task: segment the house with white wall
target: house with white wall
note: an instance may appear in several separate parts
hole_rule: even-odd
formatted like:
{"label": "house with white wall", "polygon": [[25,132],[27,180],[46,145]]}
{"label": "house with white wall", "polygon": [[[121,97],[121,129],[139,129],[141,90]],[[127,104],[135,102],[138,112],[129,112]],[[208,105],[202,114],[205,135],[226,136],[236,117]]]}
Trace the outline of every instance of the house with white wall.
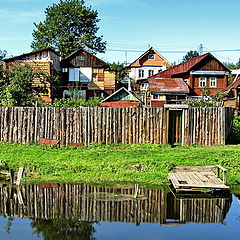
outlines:
{"label": "house with white wall", "polygon": [[127,69],[129,80],[130,78],[133,83],[137,83],[140,84],[141,91],[147,88],[147,78],[158,73],[167,69],[167,68],[172,66],[170,62],[167,60],[153,48],[152,47],[149,49],[135,60],[135,61],[128,66]]}

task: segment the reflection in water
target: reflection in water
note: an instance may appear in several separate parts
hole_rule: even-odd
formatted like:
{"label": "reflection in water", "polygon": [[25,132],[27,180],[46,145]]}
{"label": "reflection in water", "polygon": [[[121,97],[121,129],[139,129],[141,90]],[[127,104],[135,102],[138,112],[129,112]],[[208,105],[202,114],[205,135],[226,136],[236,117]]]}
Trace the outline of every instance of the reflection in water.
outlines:
{"label": "reflection in water", "polygon": [[82,236],[82,239],[93,240],[95,231],[92,223],[101,222],[130,222],[139,225],[143,223],[180,224],[189,222],[204,223],[222,223],[226,216],[231,204],[231,197],[189,198],[177,198],[171,193],[167,193],[157,189],[139,189],[138,199],[133,198],[134,192],[134,188],[129,187],[123,188],[111,188],[95,187],[83,184],[79,185],[59,184],[43,184],[41,185],[28,185],[15,188],[8,186],[4,186],[0,187],[0,215],[9,218],[6,225],[6,231],[10,231],[11,227],[12,217],[28,218],[32,219],[31,225],[35,233],[47,240],[69,239],[74,240]]}
{"label": "reflection in water", "polygon": [[81,239],[88,240],[94,240],[96,239],[92,236],[95,232],[94,228],[90,222],[82,222],[77,220],[67,219],[54,219],[50,220],[42,219],[35,219],[37,220],[32,220],[32,221],[31,225],[34,230],[34,233],[44,238],[44,240],[56,240],[63,239],[74,240],[78,240],[81,235]]}

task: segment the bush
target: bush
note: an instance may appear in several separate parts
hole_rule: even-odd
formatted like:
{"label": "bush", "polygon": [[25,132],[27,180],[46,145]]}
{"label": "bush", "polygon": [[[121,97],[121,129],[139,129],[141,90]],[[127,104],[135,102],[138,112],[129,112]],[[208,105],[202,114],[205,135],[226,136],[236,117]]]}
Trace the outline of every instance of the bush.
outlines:
{"label": "bush", "polygon": [[240,116],[235,116],[233,120],[233,124],[230,136],[230,143],[235,144],[239,144],[240,142]]}
{"label": "bush", "polygon": [[47,106],[54,107],[73,108],[84,107],[96,107],[100,106],[100,104],[103,99],[104,98],[96,97],[92,97],[87,101],[82,98],[78,99],[74,100],[76,99],[65,98],[59,99],[54,100],[53,104]]}

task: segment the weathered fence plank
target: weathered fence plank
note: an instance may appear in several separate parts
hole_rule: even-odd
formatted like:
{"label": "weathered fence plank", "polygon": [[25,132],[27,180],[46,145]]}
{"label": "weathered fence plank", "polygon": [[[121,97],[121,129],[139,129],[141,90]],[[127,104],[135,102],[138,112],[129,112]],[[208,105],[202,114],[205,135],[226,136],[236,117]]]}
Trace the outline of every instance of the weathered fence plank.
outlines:
{"label": "weathered fence plank", "polygon": [[[37,142],[40,138],[44,138],[60,140],[62,146],[71,143],[78,143],[88,145],[93,142],[106,144],[113,143],[152,143],[163,144],[168,143],[169,119],[170,115],[169,110],[161,108],[83,108],[75,109],[53,108],[46,108],[0,107],[0,141],[5,141],[19,143]],[[203,144],[207,145],[220,144],[225,144],[226,140],[231,128],[233,113],[232,109],[228,108],[196,108],[192,109],[184,109],[182,117],[182,138],[184,144]]]}

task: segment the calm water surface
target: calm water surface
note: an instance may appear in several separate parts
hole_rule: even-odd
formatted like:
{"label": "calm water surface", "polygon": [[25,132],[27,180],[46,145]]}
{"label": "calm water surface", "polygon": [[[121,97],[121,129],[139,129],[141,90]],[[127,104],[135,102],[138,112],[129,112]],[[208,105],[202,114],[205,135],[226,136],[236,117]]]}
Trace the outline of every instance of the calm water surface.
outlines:
{"label": "calm water surface", "polygon": [[154,189],[140,189],[139,196],[137,200],[133,198],[134,191],[134,187],[108,188],[93,187],[87,185],[46,184],[42,185],[21,186],[18,189],[7,186],[0,187],[0,240],[39,239],[50,240],[75,240],[79,239],[86,240],[95,239],[100,240],[117,239],[160,240],[174,239],[183,240],[193,239],[196,240],[200,239],[213,240],[240,239],[240,206],[238,198],[232,195],[226,196],[198,196],[196,199],[188,196],[178,196],[176,197],[169,193]]}

